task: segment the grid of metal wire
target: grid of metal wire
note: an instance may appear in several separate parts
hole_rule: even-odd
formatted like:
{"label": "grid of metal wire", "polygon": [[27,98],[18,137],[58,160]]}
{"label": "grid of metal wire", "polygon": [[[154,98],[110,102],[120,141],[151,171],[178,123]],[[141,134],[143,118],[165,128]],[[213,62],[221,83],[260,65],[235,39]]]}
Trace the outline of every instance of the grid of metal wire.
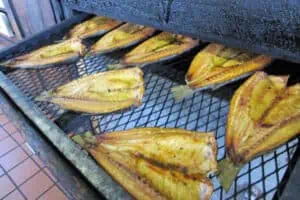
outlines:
{"label": "grid of metal wire", "polygon": [[[121,112],[110,114],[84,117],[80,123],[73,123],[73,132],[84,131],[90,126],[80,126],[89,119],[96,134],[119,130],[124,130],[137,127],[173,127],[199,131],[211,131],[215,132],[218,145],[218,160],[224,158],[225,154],[225,129],[229,103],[231,97],[237,85],[233,86],[226,86],[216,91],[210,91],[198,92],[182,101],[175,102],[170,91],[172,87],[182,83],[185,72],[194,53],[193,52],[177,60],[164,64],[157,64],[145,67],[145,93],[142,105],[137,108],[128,109]],[[246,164],[240,172],[230,191],[226,193],[221,187],[216,177],[212,177],[215,188],[212,199],[272,199],[275,193],[282,185],[280,184],[289,166],[289,162],[293,159],[296,150],[299,145],[299,140],[296,138],[273,152],[257,158]],[[32,100],[43,91],[52,89],[79,77],[84,76],[106,70],[106,64],[118,63],[118,59],[127,51],[120,51],[111,54],[99,56],[92,56],[83,58],[76,63],[68,65],[63,65],[40,70],[18,70],[8,74],[9,78]],[[45,103],[35,102],[48,117],[53,120],[57,119],[63,112],[58,106],[50,103]]]}

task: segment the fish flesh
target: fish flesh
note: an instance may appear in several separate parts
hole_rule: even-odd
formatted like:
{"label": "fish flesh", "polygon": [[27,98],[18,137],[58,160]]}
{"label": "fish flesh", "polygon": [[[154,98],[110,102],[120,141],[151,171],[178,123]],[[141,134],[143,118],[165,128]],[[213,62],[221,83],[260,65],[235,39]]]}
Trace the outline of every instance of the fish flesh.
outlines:
{"label": "fish flesh", "polygon": [[229,189],[232,182],[242,166],[256,157],[270,151],[286,142],[296,136],[300,134],[300,83],[287,87],[288,76],[275,76],[269,75],[263,72],[257,72],[242,85],[235,93],[231,101],[227,124],[226,137],[226,141],[227,157],[220,162],[220,173],[219,177],[222,185],[225,189]]}
{"label": "fish flesh", "polygon": [[137,106],[141,105],[144,92],[144,86],[143,73],[140,68],[136,68],[125,69],[113,71],[103,72],[83,77],[61,86],[56,89],[44,92],[34,100],[39,101],[44,101],[57,104],[63,108],[69,110],[87,113],[97,114],[108,113],[121,110],[133,106]]}
{"label": "fish flesh", "polygon": [[108,53],[119,49],[123,49],[137,44],[151,36],[155,33],[155,29],[149,27],[145,27],[145,26],[128,23],[127,23],[110,32],[105,35],[91,47],[89,54],[97,54]]}
{"label": "fish flesh", "polygon": [[200,199],[209,200],[214,188],[207,176],[217,170],[216,152],[217,150],[215,137],[213,133],[200,133],[181,129],[169,128],[138,128],[134,129],[103,134],[98,136],[92,136],[92,134],[86,134],[82,136],[77,135],[73,137],[73,140],[89,151],[89,152],[102,167],[131,194],[134,198],[142,200],[151,199],[168,199],[175,200],[188,199],[195,200]]}
{"label": "fish flesh", "polygon": [[84,22],[73,27],[65,37],[65,39],[72,38],[76,38],[85,39],[94,37],[101,36],[123,23],[120,21],[102,16],[96,16]]}
{"label": "fish flesh", "polygon": [[40,48],[29,53],[19,56],[7,61],[0,63],[0,66],[11,68],[34,69],[38,69],[52,66],[58,64],[64,64],[76,62],[78,59],[86,53],[87,49],[80,39],[70,39],[57,44],[54,44]]}
{"label": "fish flesh", "polygon": [[211,89],[216,89],[233,82],[246,77],[257,71],[262,69],[272,62],[272,58],[264,55],[260,55],[249,53],[243,51],[238,49],[228,48],[222,45],[214,43],[212,43],[198,53],[193,60],[185,77],[186,85],[182,86],[178,86],[172,89],[174,98],[178,100],[183,98],[192,94],[196,91]]}
{"label": "fish flesh", "polygon": [[136,47],[125,55],[121,60],[119,64],[109,65],[108,68],[111,69],[122,68],[128,66],[138,66],[142,67],[148,64],[151,64],[168,60],[175,58],[197,46],[199,43],[199,41],[185,36],[166,32],[161,33],[152,37]]}

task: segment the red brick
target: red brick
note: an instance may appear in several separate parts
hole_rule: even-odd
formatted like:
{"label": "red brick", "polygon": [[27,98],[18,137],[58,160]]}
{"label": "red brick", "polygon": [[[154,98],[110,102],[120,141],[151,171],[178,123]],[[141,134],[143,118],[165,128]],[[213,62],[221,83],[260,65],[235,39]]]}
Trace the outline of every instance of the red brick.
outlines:
{"label": "red brick", "polygon": [[15,187],[8,177],[8,176],[5,175],[5,176],[0,177],[0,199],[2,198],[15,189]]}
{"label": "red brick", "polygon": [[48,189],[55,183],[52,181],[41,171],[23,185],[20,188],[25,195],[28,199],[35,199]]}
{"label": "red brick", "polygon": [[17,132],[17,130],[14,124],[10,122],[11,123],[6,124],[4,127],[6,131],[10,134],[12,134],[16,132]]}
{"label": "red brick", "polygon": [[19,185],[32,176],[37,172],[38,172],[39,168],[31,159],[28,159],[9,172],[9,174],[17,185]]}
{"label": "red brick", "polygon": [[0,158],[0,163],[5,170],[8,171],[19,163],[26,159],[29,156],[19,147],[9,153],[4,156]]}
{"label": "red brick", "polygon": [[40,168],[44,168],[45,166],[44,162],[40,159],[38,155],[33,155],[32,157],[38,165]]}
{"label": "red brick", "polygon": [[55,176],[51,171],[50,169],[46,167],[47,168],[44,168],[45,173],[53,180],[51,181],[57,182],[57,178]]}
{"label": "red brick", "polygon": [[0,124],[4,125],[5,124],[10,121],[9,120],[6,116],[7,115],[0,115]]}
{"label": "red brick", "polygon": [[68,200],[68,199],[64,193],[56,186],[55,186],[52,188],[43,195],[39,200],[55,200],[53,199],[58,200]]}
{"label": "red brick", "polygon": [[69,194],[71,194],[66,190],[68,189],[64,189],[66,188],[59,182],[57,182],[57,185],[61,191],[62,191],[66,194],[70,196]]}
{"label": "red brick", "polygon": [[0,141],[7,137],[8,135],[6,131],[1,127],[0,128]]}
{"label": "red brick", "polygon": [[13,149],[16,147],[17,147],[17,143],[13,141],[13,139],[9,137],[7,137],[7,138],[0,141],[0,157],[4,154]]}
{"label": "red brick", "polygon": [[32,147],[29,148],[28,146],[31,146],[27,143],[24,143],[22,146],[23,150],[25,150],[25,151],[29,156],[33,155],[34,152],[33,151]]}
{"label": "red brick", "polygon": [[21,145],[25,142],[24,137],[21,133],[17,132],[18,133],[15,133],[11,136]]}
{"label": "red brick", "polygon": [[4,200],[24,200],[24,198],[18,190],[16,190],[14,191],[4,198]]}

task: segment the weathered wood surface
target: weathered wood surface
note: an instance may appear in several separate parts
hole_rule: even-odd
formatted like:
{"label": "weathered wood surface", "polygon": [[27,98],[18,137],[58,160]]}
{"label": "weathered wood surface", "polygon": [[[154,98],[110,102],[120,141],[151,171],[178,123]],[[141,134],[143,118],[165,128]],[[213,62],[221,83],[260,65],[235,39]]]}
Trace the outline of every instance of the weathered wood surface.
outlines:
{"label": "weathered wood surface", "polygon": [[153,0],[149,1],[141,0],[88,0],[63,0],[64,4],[74,9],[111,17],[130,22],[147,25],[163,30],[187,35],[207,41],[222,43],[228,46],[245,49],[254,52],[267,54],[276,57],[288,60],[300,62],[300,0],[193,0]]}
{"label": "weathered wood surface", "polygon": [[13,8],[14,6],[16,16],[20,23],[20,27],[23,31],[24,35],[24,37],[27,37],[39,32],[55,24],[55,17],[52,8],[50,0],[11,0],[12,4]]}

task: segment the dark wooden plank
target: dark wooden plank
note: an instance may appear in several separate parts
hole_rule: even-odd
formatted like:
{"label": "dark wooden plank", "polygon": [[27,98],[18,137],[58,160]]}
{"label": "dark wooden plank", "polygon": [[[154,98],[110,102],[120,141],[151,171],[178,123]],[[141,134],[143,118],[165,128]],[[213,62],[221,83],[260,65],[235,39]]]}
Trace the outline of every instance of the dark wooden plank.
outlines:
{"label": "dark wooden plank", "polygon": [[27,37],[32,34],[32,28],[31,30],[29,21],[30,23],[29,17],[26,10],[26,1],[24,0],[12,0],[11,2],[15,9],[16,13],[17,16],[16,16],[19,20],[21,25],[24,32],[24,36]]}
{"label": "dark wooden plank", "polygon": [[258,0],[154,0],[150,1],[136,0],[129,0],[125,1],[119,0],[95,0],[91,1],[81,0],[64,0],[65,5],[78,10],[94,13],[99,15],[103,15],[122,20],[150,26],[163,30],[187,35],[204,40],[221,43],[231,47],[246,49],[253,52],[262,53],[289,60],[300,62],[300,5],[299,0],[287,0],[283,1],[265,0],[264,1]]}
{"label": "dark wooden plank", "polygon": [[51,1],[55,16],[57,22],[67,19],[73,16],[74,16],[74,14],[73,10],[65,6],[64,7],[63,0],[49,0]]}
{"label": "dark wooden plank", "polygon": [[40,7],[38,1],[40,0],[25,0],[25,8],[24,8],[28,17],[28,23],[30,30],[32,34],[42,31],[44,28],[44,21]]}
{"label": "dark wooden plank", "polygon": [[44,28],[55,25],[56,24],[53,10],[52,11],[51,0],[46,0],[40,1],[42,0],[37,0],[39,7],[40,10],[42,14],[44,25],[43,29]]}
{"label": "dark wooden plank", "polygon": [[60,0],[50,0],[50,1],[54,15],[56,23],[58,23],[62,21],[62,19],[63,21],[65,17],[63,11],[62,5]]}
{"label": "dark wooden plank", "polygon": [[41,31],[48,27],[53,25],[55,24],[55,20],[50,2],[50,0],[42,0],[44,1],[36,0],[12,0],[12,6],[13,4],[15,11],[16,9],[16,14],[24,31],[25,38],[33,34]]}
{"label": "dark wooden plank", "polygon": [[62,4],[63,14],[64,12],[64,16],[67,20],[67,18],[71,18],[74,14],[72,9],[69,7],[65,5],[64,0],[60,0]]}

